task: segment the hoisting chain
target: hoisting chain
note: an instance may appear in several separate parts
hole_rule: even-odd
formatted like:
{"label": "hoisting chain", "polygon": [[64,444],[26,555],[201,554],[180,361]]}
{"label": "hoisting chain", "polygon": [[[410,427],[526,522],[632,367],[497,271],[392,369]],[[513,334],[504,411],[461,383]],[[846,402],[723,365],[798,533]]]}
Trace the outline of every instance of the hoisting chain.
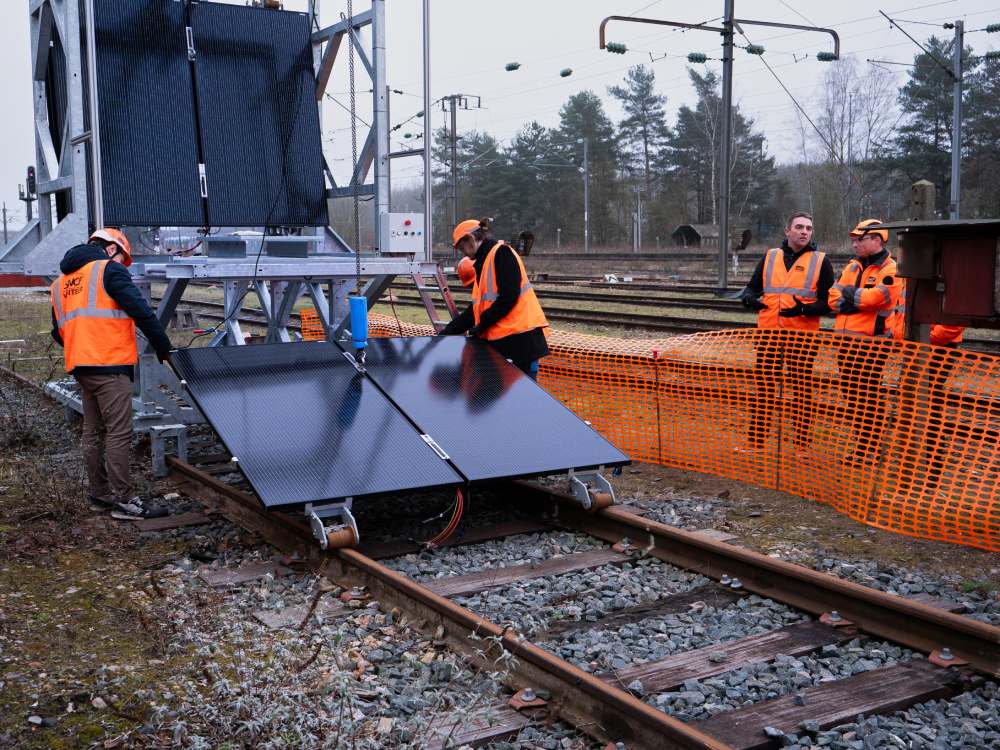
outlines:
{"label": "hoisting chain", "polygon": [[353,21],[353,0],[347,0],[347,17],[348,34],[350,42],[348,63],[351,128],[353,208],[355,263],[355,294],[360,295],[362,290],[361,281],[360,229],[359,183],[353,178],[360,175],[358,168],[357,128],[356,111],[355,78],[355,49],[356,39]]}

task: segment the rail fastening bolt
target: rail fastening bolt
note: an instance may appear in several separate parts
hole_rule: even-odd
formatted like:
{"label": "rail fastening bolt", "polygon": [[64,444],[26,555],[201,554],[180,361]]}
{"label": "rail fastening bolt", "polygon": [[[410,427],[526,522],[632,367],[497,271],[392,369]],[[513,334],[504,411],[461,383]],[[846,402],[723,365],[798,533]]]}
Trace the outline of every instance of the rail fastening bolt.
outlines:
{"label": "rail fastening bolt", "polygon": [[728,574],[723,574],[720,579],[720,583],[724,585],[728,585],[732,582],[730,581],[732,580]]}
{"label": "rail fastening bolt", "polygon": [[530,702],[536,700],[536,695],[532,688],[525,688],[522,692],[521,699],[526,702]]}
{"label": "rail fastening bolt", "polygon": [[734,590],[738,590],[742,588],[742,581],[738,578],[733,578],[730,584],[730,588]]}
{"label": "rail fastening bolt", "polygon": [[843,619],[838,611],[834,610],[829,612],[828,619],[833,622],[837,622]]}
{"label": "rail fastening bolt", "polygon": [[941,660],[948,661],[953,660],[954,656],[948,647],[944,647],[939,652],[938,656]]}

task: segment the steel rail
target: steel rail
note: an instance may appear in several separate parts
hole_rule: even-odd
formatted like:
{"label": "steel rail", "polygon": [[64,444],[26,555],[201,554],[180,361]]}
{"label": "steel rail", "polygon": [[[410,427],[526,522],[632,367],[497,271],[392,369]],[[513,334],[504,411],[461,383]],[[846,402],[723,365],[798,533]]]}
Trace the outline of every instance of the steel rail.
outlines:
{"label": "steel rail", "polygon": [[186,493],[203,501],[240,526],[254,532],[280,549],[298,552],[315,570],[341,585],[366,587],[376,600],[396,606],[410,614],[426,633],[445,632],[449,643],[478,666],[495,673],[504,650],[515,657],[504,682],[514,688],[548,689],[552,696],[547,705],[556,715],[601,741],[621,741],[638,748],[692,750],[728,750],[729,746],[678,720],[523,639],[517,632],[481,617],[351,548],[325,552],[316,544],[307,525],[283,513],[265,511],[255,498],[210,476],[188,464],[170,456],[167,460],[177,483]]}
{"label": "steel rail", "polygon": [[926,653],[945,647],[980,673],[1000,678],[1000,627],[995,626],[783,561],[740,547],[723,543],[636,515],[614,506],[595,514],[584,512],[572,497],[528,482],[516,482],[519,489],[532,498],[524,504],[533,508],[546,504],[556,524],[615,543],[627,538],[646,553],[671,564],[718,580],[724,573],[739,578],[745,589],[815,615],[836,611],[865,632]]}

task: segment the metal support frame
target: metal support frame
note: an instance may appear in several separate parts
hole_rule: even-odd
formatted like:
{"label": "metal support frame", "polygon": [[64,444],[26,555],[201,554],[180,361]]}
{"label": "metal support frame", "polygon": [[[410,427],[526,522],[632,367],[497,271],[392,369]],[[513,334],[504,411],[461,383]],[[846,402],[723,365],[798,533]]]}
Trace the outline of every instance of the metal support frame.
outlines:
{"label": "metal support frame", "polygon": [[568,474],[570,490],[573,496],[585,510],[590,510],[594,502],[593,495],[597,493],[605,493],[611,496],[611,504],[615,504],[616,500],[612,485],[601,473],[603,466],[595,470],[585,471],[570,470]]}
{"label": "metal support frame", "polygon": [[[305,505],[305,514],[309,521],[311,531],[323,551],[328,548],[330,535],[348,528],[353,532],[355,545],[361,541],[356,521],[351,511],[353,498],[346,498],[343,502],[339,502],[317,505],[310,503]],[[331,526],[327,526],[323,519],[334,518],[335,516],[339,521]]]}
{"label": "metal support frame", "polygon": [[[33,58],[38,214],[0,255],[0,271],[55,277],[59,262],[70,247],[86,240],[90,227],[101,225],[100,169],[88,171],[88,163],[100,165],[100,139],[95,82],[96,47],[91,23],[94,0],[28,0]],[[305,294],[313,301],[329,340],[341,334],[348,319],[346,297],[355,274],[355,250],[331,226],[293,239],[312,243],[305,257],[282,257],[281,243],[289,238],[268,236],[261,248],[248,241],[246,257],[134,255],[133,278],[149,300],[151,283],[167,284],[155,312],[166,327],[193,279],[217,281],[224,290],[225,320],[208,345],[241,345],[247,340],[238,318],[248,294],[257,300],[267,328],[267,343],[290,342],[295,336],[287,327],[296,302]],[[319,0],[310,0],[312,37],[317,101],[324,97],[346,33],[353,35],[363,67],[373,81],[373,119],[348,186],[338,186],[324,163],[324,170],[330,183],[326,197],[372,196],[376,231],[389,206],[389,170],[388,101],[386,81],[385,0],[372,0],[372,7],[346,20],[319,29]],[[203,422],[200,412],[181,395],[185,392],[171,369],[158,363],[147,342],[140,340],[140,355],[137,369],[134,425],[138,430]],[[396,275],[437,274],[429,240],[422,251],[411,258],[383,257],[378,249],[362,258],[361,274],[368,280],[363,292],[373,306]],[[54,59],[50,49],[56,41],[63,47],[66,62],[61,74],[66,82],[65,126],[57,139],[49,124],[50,101],[46,81]],[[51,382],[46,390],[69,407],[82,413],[82,405],[74,381]],[[56,195],[71,210],[60,218],[52,211]],[[361,45],[361,30],[370,26],[370,54]],[[430,213],[425,216],[430,237]]]}

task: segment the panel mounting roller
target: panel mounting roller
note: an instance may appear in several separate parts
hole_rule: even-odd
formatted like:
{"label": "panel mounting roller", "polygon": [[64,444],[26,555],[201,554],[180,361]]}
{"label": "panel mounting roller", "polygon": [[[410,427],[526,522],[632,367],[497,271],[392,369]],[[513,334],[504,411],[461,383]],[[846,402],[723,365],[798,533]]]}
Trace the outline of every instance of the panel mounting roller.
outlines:
{"label": "panel mounting roller", "polygon": [[604,467],[600,467],[596,470],[579,472],[571,469],[568,474],[571,493],[586,511],[595,512],[615,504],[614,490],[609,481],[600,473]]}
{"label": "panel mounting roller", "polygon": [[[351,512],[352,499],[348,498],[344,502],[324,505],[317,507],[310,503],[305,505],[305,512],[309,520],[312,533],[323,550],[355,547],[359,544],[360,536],[355,518]],[[338,522],[328,526],[323,519],[337,517]]]}

